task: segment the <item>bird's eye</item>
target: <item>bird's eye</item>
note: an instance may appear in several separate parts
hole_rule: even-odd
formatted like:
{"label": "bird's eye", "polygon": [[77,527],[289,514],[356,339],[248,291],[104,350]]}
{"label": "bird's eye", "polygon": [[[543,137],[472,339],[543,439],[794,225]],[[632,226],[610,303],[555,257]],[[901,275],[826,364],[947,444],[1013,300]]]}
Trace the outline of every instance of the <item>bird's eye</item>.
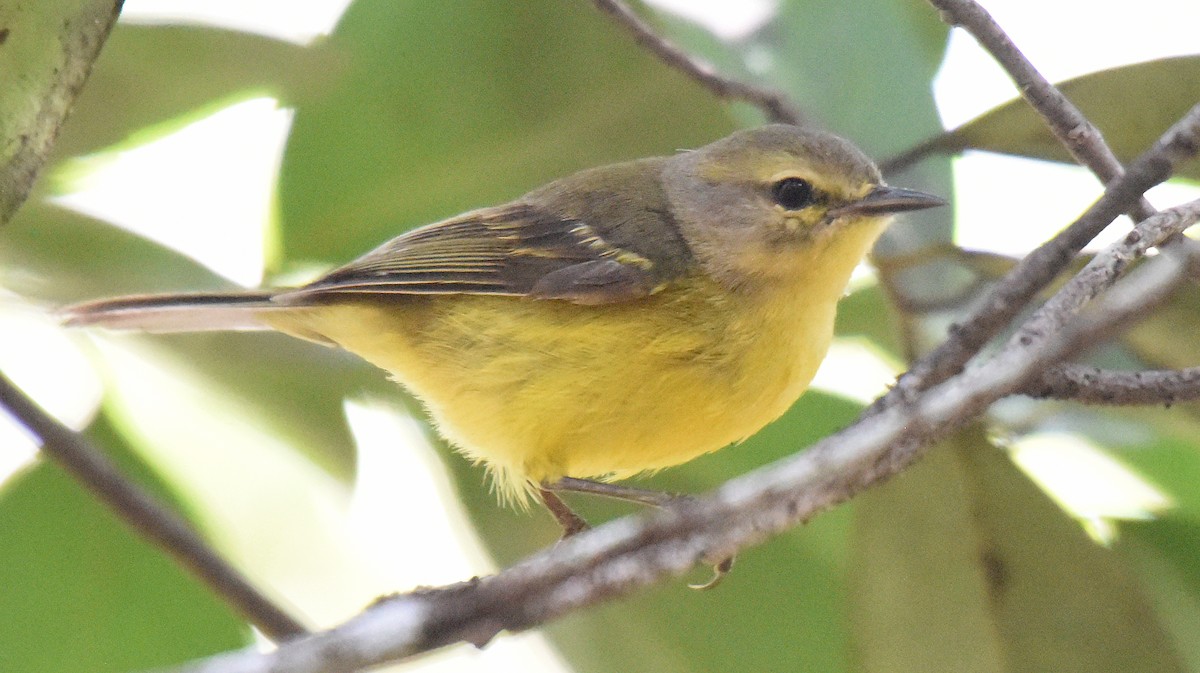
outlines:
{"label": "bird's eye", "polygon": [[813,200],[813,189],[811,183],[803,179],[794,177],[788,177],[775,182],[772,186],[772,196],[775,202],[787,210],[799,210],[811,204]]}

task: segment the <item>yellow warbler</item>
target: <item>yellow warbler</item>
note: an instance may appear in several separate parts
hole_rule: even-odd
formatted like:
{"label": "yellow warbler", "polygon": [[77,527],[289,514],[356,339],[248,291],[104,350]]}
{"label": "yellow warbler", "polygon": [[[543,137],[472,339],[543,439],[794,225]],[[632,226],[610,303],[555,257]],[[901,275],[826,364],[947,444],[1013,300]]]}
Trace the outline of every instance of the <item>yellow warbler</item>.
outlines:
{"label": "yellow warbler", "polygon": [[[944,204],[938,197],[885,185],[873,163],[849,142],[828,133],[780,124],[740,132],[696,150],[586,170],[548,184],[506,204],[474,211],[410,231],[303,287],[228,293],[147,295],[102,300],[67,308],[68,323],[157,332],[267,328],[346,349],[385,369],[423,401],[441,433],[471,459],[485,463],[509,497],[518,498],[567,478],[618,478],[682,463],[745,438],[782,414],[806,389],[830,344],[836,305],[853,271],[894,213]],[[539,491],[566,528],[578,522],[549,491]]]}

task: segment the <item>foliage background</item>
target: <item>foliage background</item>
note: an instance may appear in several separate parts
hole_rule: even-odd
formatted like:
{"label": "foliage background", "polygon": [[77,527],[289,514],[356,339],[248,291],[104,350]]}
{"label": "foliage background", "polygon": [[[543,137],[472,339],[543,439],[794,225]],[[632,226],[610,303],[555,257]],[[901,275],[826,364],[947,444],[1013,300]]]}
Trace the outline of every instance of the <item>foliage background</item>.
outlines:
{"label": "foliage background", "polygon": [[[434,560],[432,575],[400,571],[435,546],[408,517],[453,527],[427,511],[389,511],[364,524],[365,493],[443,489],[462,499],[477,533],[459,532],[468,557],[478,537],[501,566],[552,542],[555,527],[543,517],[498,509],[475,470],[405,418],[415,408],[381,374],[341,354],[270,335],[198,335],[156,339],[65,336],[39,316],[41,307],[113,293],[228,287],[230,282],[183,254],[53,202],[87,166],[76,157],[137,146],[237,102],[268,95],[295,111],[262,244],[266,281],[284,283],[350,258],[405,229],[480,205],[503,201],[556,176],[590,165],[696,146],[761,119],[747,105],[725,105],[643,52],[584,1],[540,0],[519,3],[356,0],[328,38],[303,46],[245,33],[188,25],[118,25],[59,141],[49,177],[0,236],[0,282],[7,290],[6,330],[53,349],[49,362],[88,361],[71,374],[26,362],[27,380],[85,389],[96,378],[108,389],[87,429],[89,437],[194,521],[236,564],[316,625],[335,624],[381,593],[466,577],[489,567]],[[535,645],[488,660],[467,654],[466,665],[606,671],[843,670],[883,671],[1200,670],[1200,462],[1196,408],[1113,410],[1014,400],[999,407],[987,427],[971,427],[894,481],[744,556],[726,586],[700,595],[675,584],[560,621],[545,630],[559,655]],[[252,634],[228,610],[95,503],[53,465],[39,460],[4,482],[0,503],[0,668],[26,671],[123,671],[163,665],[247,644]],[[930,84],[943,58],[948,32],[928,5],[910,0],[869,3],[785,1],[764,27],[733,43],[668,14],[654,17],[663,31],[733,75],[754,76],[789,93],[811,117],[883,159],[941,132]],[[951,211],[899,223],[879,248],[884,278],[907,298],[938,301],[937,310],[896,312],[878,283],[862,282],[841,308],[839,333],[883,363],[900,363],[953,319],[1007,260],[928,252],[926,245],[954,242]],[[1200,93],[1200,60],[1192,56],[1094,77],[1069,89],[1126,159],[1155,138]],[[655,487],[697,492],[795,450],[852,421],[863,402],[815,390],[751,441],[647,480]],[[1198,360],[1187,335],[1199,328],[1195,292],[1096,357],[1110,366],[1189,366]],[[1013,105],[956,133],[954,145],[1058,158],[1028,111]],[[889,181],[938,193],[952,194],[950,157],[939,156]],[[1091,509],[1080,509],[1070,485],[1093,480],[1107,490]],[[620,505],[580,502],[595,521],[624,513]],[[886,262],[917,250],[924,264],[902,271]],[[403,449],[420,454],[406,462],[368,462]],[[1042,477],[1047,496],[1009,457]],[[0,364],[16,373],[23,356],[10,353]],[[431,478],[418,471],[431,455],[440,463]],[[460,665],[436,658],[415,667]],[[1046,220],[1044,236],[1066,222]],[[1001,185],[991,199],[1014,199]]]}

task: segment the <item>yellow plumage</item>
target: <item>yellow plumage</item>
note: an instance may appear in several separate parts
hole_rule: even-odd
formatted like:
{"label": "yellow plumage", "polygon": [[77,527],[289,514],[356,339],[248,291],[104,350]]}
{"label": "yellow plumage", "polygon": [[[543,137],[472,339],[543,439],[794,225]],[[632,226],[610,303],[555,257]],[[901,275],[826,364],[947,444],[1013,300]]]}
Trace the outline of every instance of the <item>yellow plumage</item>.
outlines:
{"label": "yellow plumage", "polygon": [[646,299],[599,308],[527,298],[463,295],[452,297],[385,297],[273,314],[269,322],[281,331],[323,336],[388,371],[424,401],[440,432],[469,457],[487,465],[507,499],[523,503],[530,484],[550,483],[562,477],[617,478],[676,465],[744,439],[785,412],[809,384],[828,348],[836,306],[851,272],[881,230],[885,220],[878,217],[833,240],[836,250],[814,247],[795,253],[791,278],[734,295],[707,276],[692,274]]}
{"label": "yellow plumage", "polygon": [[[819,131],[776,125],[738,133],[694,151],[592,169],[558,180],[505,205],[482,209],[408,232],[301,288],[218,294],[139,296],[98,301],[68,309],[69,322],[154,331],[271,328],[349,350],[388,371],[424,402],[441,432],[467,456],[489,467],[507,498],[520,503],[532,487],[552,487],[559,478],[616,478],[675,465],[745,438],[782,414],[806,389],[828,348],[837,303],[851,273],[895,212],[939,205],[937,197],[884,185],[875,166],[847,141]],[[557,505],[560,524],[577,526]]]}

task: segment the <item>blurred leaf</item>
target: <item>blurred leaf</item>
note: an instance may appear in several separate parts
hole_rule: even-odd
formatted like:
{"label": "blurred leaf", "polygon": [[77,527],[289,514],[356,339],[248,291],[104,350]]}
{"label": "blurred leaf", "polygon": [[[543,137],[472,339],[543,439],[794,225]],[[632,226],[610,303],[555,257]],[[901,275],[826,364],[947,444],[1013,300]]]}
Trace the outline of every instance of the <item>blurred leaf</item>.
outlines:
{"label": "blurred leaf", "polygon": [[839,302],[836,320],[835,333],[840,337],[859,336],[864,337],[893,356],[898,361],[904,361],[906,353],[899,337],[895,310],[881,287],[877,283],[858,290],[845,297]]}
{"label": "blurred leaf", "polygon": [[859,670],[902,673],[910,671],[1004,672],[1004,648],[985,603],[985,580],[977,529],[970,513],[970,495],[964,485],[964,468],[949,445],[936,448],[919,464],[905,471],[885,486],[868,491],[857,497],[851,577],[851,605],[854,646]]}
{"label": "blurred leaf", "polygon": [[49,203],[31,201],[0,234],[0,281],[5,287],[29,296],[57,303],[87,299],[114,294],[144,292],[149,288],[167,291],[231,289],[228,282],[186,256],[107,223]]}
{"label": "blurred leaf", "polygon": [[1090,428],[1098,435],[1095,439],[1121,460],[1164,491],[1174,505],[1173,515],[1200,521],[1200,490],[1196,486],[1200,481],[1200,451],[1196,451],[1196,437],[1200,435],[1200,424],[1193,415],[1169,411],[1160,407],[1104,409],[1107,413],[1095,415],[1108,417],[1108,424],[1092,421]]}
{"label": "blurred leaf", "polygon": [[112,0],[41,0],[37,2],[10,2],[0,5],[0,71],[6,79],[0,89],[0,223],[6,222],[30,190],[58,133],[61,124],[86,79],[98,51],[105,40],[120,8],[120,2]]}
{"label": "blurred leaf", "polygon": [[153,133],[164,133],[232,101],[235,96],[263,95],[279,98],[285,106],[316,94],[336,76],[337,63],[321,48],[305,47],[259,35],[199,26],[146,26],[120,23],[114,30],[56,145],[56,157],[69,157],[95,152],[161,125]]}
{"label": "blurred leaf", "polygon": [[1118,554],[1095,544],[1075,521],[1065,514],[999,451],[991,449],[982,440],[956,447],[967,471],[981,554],[988,581],[988,596],[1012,671],[1075,671],[1184,670],[1145,595],[1145,591]]}
{"label": "blurred leaf", "polygon": [[[201,376],[259,414],[264,423],[336,477],[348,482],[353,473],[354,447],[342,410],[342,400],[349,392],[394,395],[396,390],[379,371],[348,354],[276,334],[209,333],[125,338],[150,339],[175,352],[180,361],[188,362]],[[107,224],[52,205],[30,203],[9,226],[0,230],[0,282],[11,289],[55,304],[154,288],[159,291],[229,289],[230,284],[185,256]]]}
{"label": "blurred leaf", "polygon": [[1200,328],[1200,287],[1193,284],[1185,284],[1178,289],[1168,302],[1128,331],[1123,338],[1132,350],[1143,360],[1153,366],[1167,368],[1184,368],[1200,365],[1200,344],[1194,339],[1180,337]]}
{"label": "blurred leaf", "polygon": [[1200,671],[1200,524],[1198,519],[1169,516],[1161,520],[1123,524],[1116,550],[1124,555],[1139,571],[1160,621],[1172,637],[1174,647],[1187,662],[1189,671]]}
{"label": "blurred leaf", "polygon": [[[909,671],[949,670],[964,671],[1183,671],[1183,666],[1142,587],[1119,555],[1097,545],[976,429],[963,432],[920,465],[882,488],[866,494],[866,499],[883,499],[896,516],[885,518],[879,506],[864,511],[868,524],[859,531],[856,636],[864,670]],[[937,511],[929,503],[942,503],[942,526]]]}
{"label": "blurred leaf", "polygon": [[[1197,93],[1200,89],[1200,56],[1186,56],[1150,61],[1097,72],[1062,82],[1058,87],[1101,131],[1106,141],[1122,162],[1129,162],[1148,148],[1197,101]],[[1022,99],[1015,99],[965,124],[935,142],[935,148],[954,154],[965,149],[977,149],[1073,163],[1067,152],[1046,128],[1040,116]],[[1193,160],[1180,166],[1177,175],[1200,181],[1200,160]]]}
{"label": "blurred leaf", "polygon": [[349,9],[325,46],[346,63],[336,86],[327,95],[299,105],[281,174],[282,241],[285,259],[349,260],[410,227],[450,216],[467,209],[506,201],[553,178],[590,166],[696,146],[726,135],[732,128],[714,99],[643,52],[587,3],[537,0],[514,5],[483,0],[466,0],[449,12],[443,3],[358,0]]}
{"label": "blurred leaf", "polygon": [[[1200,330],[1200,287],[1193,284],[1185,284],[1176,291],[1171,299],[1125,333],[1120,341],[1147,368],[1179,369],[1200,365],[1200,349],[1195,339],[1185,337]],[[1127,411],[1126,415],[1141,419],[1159,433],[1168,429],[1185,442],[1193,442],[1200,432],[1200,403],[1189,402],[1171,406],[1169,412],[1164,408],[1151,408]],[[1195,483],[1176,485],[1185,490],[1195,490]]]}
{"label": "blurred leaf", "polygon": [[[931,80],[940,66],[949,29],[925,3],[906,0],[867,3],[855,8],[837,0],[797,0],[781,3],[779,15],[743,44],[743,52],[761,48],[772,56],[763,76],[792,95],[801,106],[833,131],[852,139],[872,155],[881,156],[899,151],[940,126],[931,93]],[[871,48],[845,48],[849,39]]]}
{"label": "blurred leaf", "polygon": [[[0,615],[0,658],[6,670],[28,673],[56,673],[61,671],[122,672],[162,666],[248,645],[249,632],[238,617],[161,553],[132,532],[55,465],[42,462],[13,478],[0,493],[0,586]],[[104,440],[113,442],[114,436],[105,431]]]}

